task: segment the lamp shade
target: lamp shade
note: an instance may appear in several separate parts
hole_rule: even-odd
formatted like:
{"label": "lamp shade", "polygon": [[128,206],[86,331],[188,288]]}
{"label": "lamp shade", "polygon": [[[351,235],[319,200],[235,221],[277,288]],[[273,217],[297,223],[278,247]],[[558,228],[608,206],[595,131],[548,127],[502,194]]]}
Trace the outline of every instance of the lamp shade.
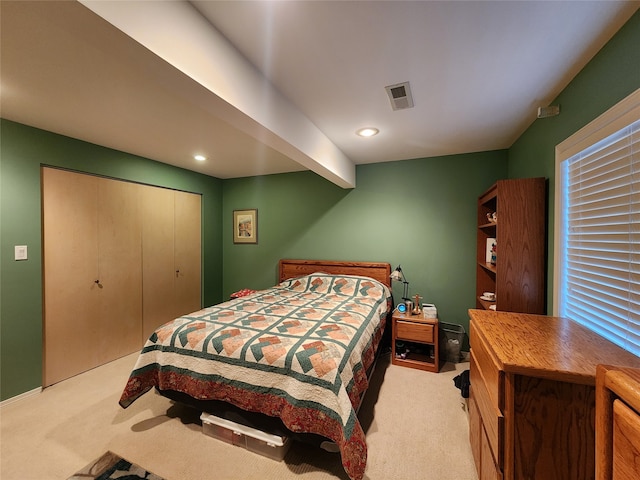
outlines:
{"label": "lamp shade", "polygon": [[401,282],[405,280],[402,270],[400,266],[399,266],[390,274],[390,279],[394,281],[399,281]]}

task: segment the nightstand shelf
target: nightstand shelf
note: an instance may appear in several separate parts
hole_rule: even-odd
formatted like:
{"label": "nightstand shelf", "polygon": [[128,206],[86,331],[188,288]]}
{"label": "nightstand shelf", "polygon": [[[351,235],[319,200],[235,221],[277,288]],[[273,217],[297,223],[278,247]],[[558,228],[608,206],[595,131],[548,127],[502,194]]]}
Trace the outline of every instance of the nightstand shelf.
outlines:
{"label": "nightstand shelf", "polygon": [[[421,315],[411,315],[395,311],[392,316],[392,364],[438,373],[439,369],[439,344],[438,319],[426,319]],[[396,351],[397,342],[405,344],[409,352],[401,351]],[[400,354],[406,354],[405,358],[401,358]]]}

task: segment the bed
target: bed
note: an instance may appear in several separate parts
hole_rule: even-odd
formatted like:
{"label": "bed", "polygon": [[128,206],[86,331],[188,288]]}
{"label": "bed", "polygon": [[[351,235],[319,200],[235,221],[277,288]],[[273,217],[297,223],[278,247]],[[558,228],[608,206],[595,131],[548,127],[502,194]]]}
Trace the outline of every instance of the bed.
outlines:
{"label": "bed", "polygon": [[180,317],[158,328],[148,339],[127,382],[119,403],[125,409],[143,394],[154,388],[163,395],[206,411],[209,404],[227,404],[243,412],[260,414],[276,419],[292,433],[315,435],[334,441],[339,449],[343,467],[352,480],[361,480],[366,466],[367,450],[364,433],[357,417],[357,411],[368,386],[368,373],[372,368],[392,304],[390,288],[390,267],[389,263],[301,260],[280,260],[279,265],[279,283],[275,286]]}

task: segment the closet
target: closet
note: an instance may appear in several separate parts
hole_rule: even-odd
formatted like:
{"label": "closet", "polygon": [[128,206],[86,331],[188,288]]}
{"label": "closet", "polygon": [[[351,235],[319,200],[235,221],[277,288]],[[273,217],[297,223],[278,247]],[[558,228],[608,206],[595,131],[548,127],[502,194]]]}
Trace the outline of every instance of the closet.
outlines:
{"label": "closet", "polygon": [[200,228],[201,196],[178,191],[145,186],[141,191],[144,216],[142,221],[143,277],[143,338],[145,339],[159,326],[181,315],[198,310],[201,306],[201,233]]}
{"label": "closet", "polygon": [[[199,195],[51,168],[42,167],[42,182],[44,306],[44,387],[139,350],[148,336],[149,327],[201,308],[201,199]],[[155,291],[153,286],[158,278],[172,278],[171,289]],[[164,316],[160,318],[153,310],[159,307],[153,302],[162,302]],[[156,195],[165,199],[163,203],[154,202]],[[161,231],[164,236],[156,236],[155,231]]]}

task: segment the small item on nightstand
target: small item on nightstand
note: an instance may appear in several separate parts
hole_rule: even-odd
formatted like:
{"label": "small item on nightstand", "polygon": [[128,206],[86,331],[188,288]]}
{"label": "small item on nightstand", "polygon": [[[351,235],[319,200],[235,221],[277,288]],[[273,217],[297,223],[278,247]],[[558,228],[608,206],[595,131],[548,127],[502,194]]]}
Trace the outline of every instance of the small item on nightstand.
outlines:
{"label": "small item on nightstand", "polygon": [[430,304],[424,303],[422,306],[423,314],[423,318],[428,319],[436,319],[437,317],[437,309],[434,304]]}
{"label": "small item on nightstand", "polygon": [[414,297],[415,301],[414,303],[415,307],[414,308],[411,312],[412,315],[418,315],[422,313],[421,305],[420,303],[420,299],[423,298],[419,295],[417,293]]}
{"label": "small item on nightstand", "polygon": [[411,312],[413,308],[413,304],[411,300],[407,299],[404,301],[405,307],[405,311],[407,314],[411,313]]}

